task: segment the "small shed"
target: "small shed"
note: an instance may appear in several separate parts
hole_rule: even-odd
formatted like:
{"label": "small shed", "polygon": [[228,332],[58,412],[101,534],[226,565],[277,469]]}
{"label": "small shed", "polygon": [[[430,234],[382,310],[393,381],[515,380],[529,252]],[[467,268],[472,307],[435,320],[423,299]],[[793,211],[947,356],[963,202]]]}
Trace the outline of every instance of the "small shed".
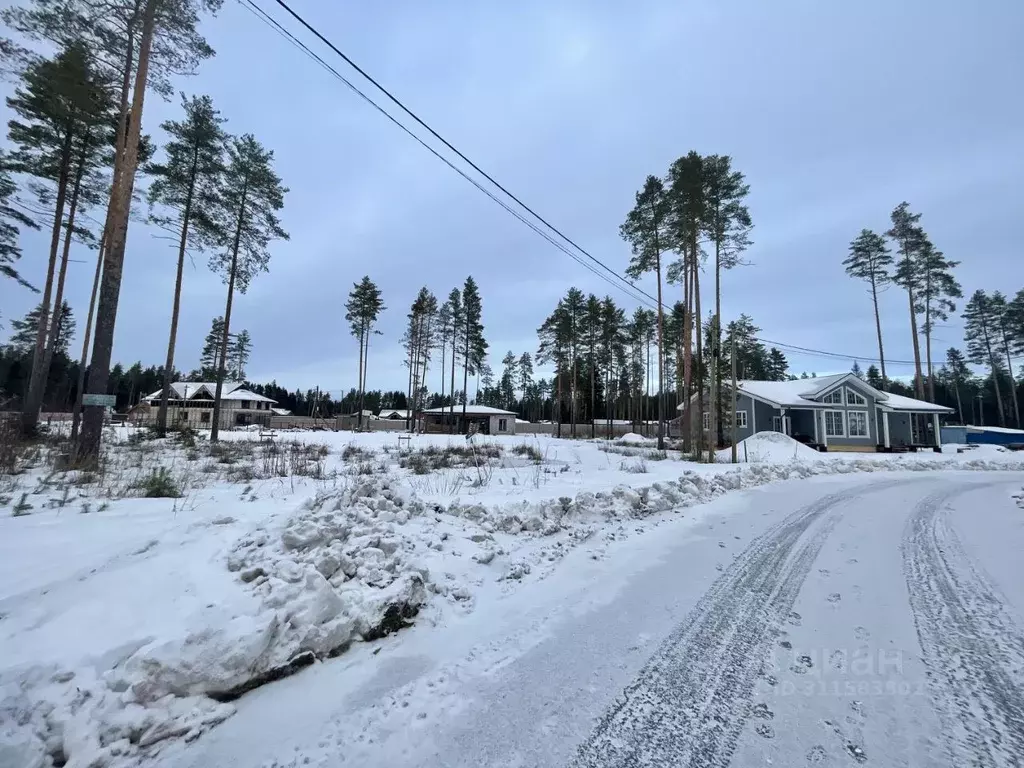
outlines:
{"label": "small shed", "polygon": [[993,426],[951,426],[943,427],[941,431],[943,442],[963,444],[986,444],[1024,447],[1024,430],[1020,430]]}

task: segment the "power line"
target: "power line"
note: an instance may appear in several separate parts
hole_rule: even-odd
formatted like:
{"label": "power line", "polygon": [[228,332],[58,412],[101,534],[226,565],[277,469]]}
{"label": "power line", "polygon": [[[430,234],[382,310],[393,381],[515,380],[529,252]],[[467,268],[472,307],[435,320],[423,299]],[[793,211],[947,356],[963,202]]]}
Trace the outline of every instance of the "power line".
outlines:
{"label": "power line", "polygon": [[577,250],[618,280],[627,284],[650,300],[656,302],[655,298],[624,278],[601,261],[592,255],[527,205],[433,129],[396,97],[289,6],[284,0],[274,0],[304,27],[315,36],[417,123],[516,203]]}

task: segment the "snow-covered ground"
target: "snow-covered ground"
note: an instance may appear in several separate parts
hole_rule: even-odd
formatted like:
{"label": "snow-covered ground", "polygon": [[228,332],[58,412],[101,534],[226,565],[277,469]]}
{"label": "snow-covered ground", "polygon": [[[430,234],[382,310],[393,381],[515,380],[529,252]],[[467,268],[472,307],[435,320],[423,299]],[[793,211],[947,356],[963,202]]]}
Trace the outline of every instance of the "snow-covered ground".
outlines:
{"label": "snow-covered ground", "polygon": [[[105,470],[96,476],[52,473],[41,457],[20,474],[0,480],[0,766],[124,766],[145,764],[262,765],[258,747],[233,763],[198,757],[225,732],[239,706],[255,711],[278,695],[304,711],[318,707],[314,720],[322,726],[330,712],[359,712],[350,723],[378,716],[333,687],[330,700],[301,694],[301,686],[337,674],[364,681],[385,676],[388,690],[412,683],[441,692],[469,657],[495,671],[537,642],[537,629],[554,607],[575,614],[609,597],[591,585],[617,583],[649,565],[656,551],[695,530],[718,497],[769,483],[841,474],[933,478],[954,470],[1024,471],[1024,458],[995,448],[891,456],[818,454],[777,436],[748,441],[745,466],[694,464],[636,435],[613,441],[567,441],[544,436],[484,437],[414,436],[407,445],[393,433],[288,432],[261,443],[253,433],[229,433],[222,448],[143,440],[124,429],[114,432]],[[461,660],[435,681],[406,656],[395,670],[375,655],[411,644],[433,647],[442,637],[446,656]],[[177,498],[143,498],[162,478],[177,487]],[[316,669],[239,697],[248,690],[312,664]],[[434,718],[459,698],[439,696]]]}

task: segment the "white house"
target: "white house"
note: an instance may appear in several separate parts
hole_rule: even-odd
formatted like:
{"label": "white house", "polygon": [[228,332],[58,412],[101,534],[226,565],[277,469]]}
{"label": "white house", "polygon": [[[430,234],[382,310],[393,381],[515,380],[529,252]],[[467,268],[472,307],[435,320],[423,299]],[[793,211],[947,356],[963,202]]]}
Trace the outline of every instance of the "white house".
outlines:
{"label": "white house", "polygon": [[401,409],[384,409],[379,412],[377,417],[381,419],[390,420],[407,420],[410,416],[410,411]]}
{"label": "white house", "polygon": [[451,406],[427,409],[422,412],[424,423],[424,431],[438,433],[448,431],[453,420],[456,426],[455,432],[462,434],[466,433],[470,424],[477,423],[479,434],[515,434],[516,416],[514,412],[483,405],[465,405],[465,418],[463,418],[463,406],[455,405],[453,414]]}
{"label": "white house", "polygon": [[[192,428],[207,428],[211,427],[216,384],[212,382],[176,382],[171,385],[168,410],[168,426],[186,423]],[[239,382],[223,382],[221,400],[220,427],[225,428],[255,424],[269,425],[276,401],[243,388]],[[158,391],[145,397],[133,412],[133,419],[146,423],[155,423],[163,390]]]}

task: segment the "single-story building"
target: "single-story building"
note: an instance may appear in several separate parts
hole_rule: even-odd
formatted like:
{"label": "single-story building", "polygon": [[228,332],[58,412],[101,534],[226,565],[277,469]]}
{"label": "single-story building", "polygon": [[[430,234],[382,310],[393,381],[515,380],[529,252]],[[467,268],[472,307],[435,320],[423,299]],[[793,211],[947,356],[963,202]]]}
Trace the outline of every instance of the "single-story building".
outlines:
{"label": "single-story building", "polygon": [[410,418],[410,411],[401,409],[386,409],[380,411],[377,418],[391,420],[406,420]]}
{"label": "single-story building", "polygon": [[965,425],[967,426],[950,426],[942,427],[941,432],[943,443],[972,444],[1019,445],[1024,446],[1024,430],[1018,430],[1009,428]]}
{"label": "single-story building", "polygon": [[451,406],[427,409],[422,412],[424,431],[428,433],[442,433],[448,431],[454,418],[457,433],[465,434],[472,423],[478,424],[478,433],[487,434],[515,434],[516,414],[511,411],[483,405],[466,405],[463,416],[463,406],[457,404],[452,415]]}
{"label": "single-story building", "polygon": [[[168,426],[185,424],[194,428],[211,428],[216,382],[176,382],[171,385],[168,410]],[[223,382],[221,397],[220,428],[229,428],[254,424],[269,425],[276,401],[243,388],[240,382]],[[131,414],[133,421],[145,423],[155,423],[163,390],[146,396]]]}
{"label": "single-story building", "polygon": [[[931,403],[877,390],[852,373],[788,381],[738,380],[735,412],[737,440],[742,440],[758,432],[771,431],[781,432],[822,450],[875,451],[925,447],[941,448],[939,416],[952,413],[953,409]],[[687,412],[681,404],[679,410],[684,411],[683,428],[689,423]],[[704,428],[708,429],[709,413],[704,409]],[[726,430],[727,436],[731,431],[731,424]]]}

